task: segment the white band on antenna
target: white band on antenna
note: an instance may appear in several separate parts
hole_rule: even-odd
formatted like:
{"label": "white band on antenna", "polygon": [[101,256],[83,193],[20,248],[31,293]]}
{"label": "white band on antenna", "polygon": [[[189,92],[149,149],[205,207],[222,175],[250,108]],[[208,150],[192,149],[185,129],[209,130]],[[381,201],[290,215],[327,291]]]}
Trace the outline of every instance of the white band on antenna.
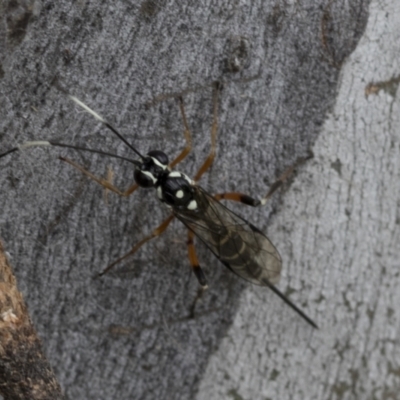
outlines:
{"label": "white band on antenna", "polygon": [[40,146],[51,146],[51,143],[47,141],[28,141],[16,146],[20,149],[18,150],[22,150],[25,149],[29,147]]}

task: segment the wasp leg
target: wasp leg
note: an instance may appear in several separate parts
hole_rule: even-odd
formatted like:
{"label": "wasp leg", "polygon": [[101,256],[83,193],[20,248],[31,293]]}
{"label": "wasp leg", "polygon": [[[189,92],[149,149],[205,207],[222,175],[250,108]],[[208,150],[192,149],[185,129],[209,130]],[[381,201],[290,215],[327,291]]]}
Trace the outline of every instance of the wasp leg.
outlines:
{"label": "wasp leg", "polygon": [[92,173],[82,167],[78,164],[71,160],[63,157],[60,157],[61,160],[71,165],[85,175],[107,189],[112,191],[117,194],[125,197],[131,195],[134,191],[138,189],[138,185],[136,183],[131,186],[126,190],[122,191],[115,186],[111,184],[108,180],[94,176]]}
{"label": "wasp leg", "polygon": [[201,298],[204,292],[208,287],[206,279],[204,273],[199,264],[194,245],[194,233],[188,229],[188,240],[187,240],[189,260],[194,273],[199,282],[201,286],[198,290],[196,296],[191,305],[189,311],[189,318],[194,318],[195,314],[195,310],[197,303]]}
{"label": "wasp leg", "polygon": [[185,159],[192,149],[192,139],[190,131],[185,112],[182,97],[179,97],[179,105],[182,118],[184,126],[184,136],[186,141],[186,145],[185,147],[181,152],[169,165],[172,168],[178,164],[184,159]]}
{"label": "wasp leg", "polygon": [[196,296],[192,302],[192,303],[189,308],[189,313],[188,318],[190,319],[194,319],[195,317],[195,311],[198,301],[200,301],[207,287],[200,287],[197,291]]}
{"label": "wasp leg", "polygon": [[223,199],[228,200],[239,202],[253,207],[264,206],[267,202],[272,196],[283,184],[289,177],[299,165],[303,163],[312,157],[312,155],[308,155],[310,156],[304,158],[300,158],[295,164],[286,169],[282,175],[272,184],[269,190],[265,196],[260,199],[256,199],[244,194],[237,192],[232,192],[222,193],[214,195],[214,198],[218,201]]}
{"label": "wasp leg", "polygon": [[213,119],[211,131],[211,149],[209,155],[200,168],[194,178],[194,181],[198,181],[205,172],[209,169],[212,164],[215,157],[216,147],[216,140],[218,125],[218,109],[219,93],[221,89],[221,85],[219,83],[215,83],[213,89]]}
{"label": "wasp leg", "polygon": [[302,157],[297,160],[293,165],[286,169],[283,173],[271,186],[269,190],[265,196],[260,200],[260,202],[262,206],[266,204],[267,202],[272,196],[283,184],[293,173],[300,165],[304,163],[308,160],[312,158],[313,156],[312,152],[310,151],[309,155],[306,157]]}
{"label": "wasp leg", "polygon": [[147,242],[156,237],[160,236],[167,228],[171,222],[174,218],[174,215],[171,214],[168,218],[163,221],[156,229],[154,229],[152,233],[144,238],[140,241],[127,253],[115,261],[104,269],[99,275],[100,276],[104,275],[106,273],[114,267],[114,266],[122,261],[127,258],[131,256],[141,247]]}
{"label": "wasp leg", "polygon": [[[107,177],[106,181],[112,184],[113,179],[114,177],[114,173],[111,167],[109,166],[107,169]],[[109,189],[105,188],[104,190],[104,194],[103,198],[106,205],[108,205],[109,204],[108,199]]]}
{"label": "wasp leg", "polygon": [[217,201],[224,200],[229,200],[239,202],[250,206],[255,207],[259,206],[262,202],[258,199],[253,198],[245,194],[244,194],[237,192],[226,192],[228,193],[223,193],[217,194],[213,196]]}
{"label": "wasp leg", "polygon": [[190,263],[194,273],[200,284],[204,290],[208,288],[207,283],[204,273],[199,264],[194,245],[194,234],[192,231],[188,230],[188,238],[187,242],[188,248],[188,254]]}

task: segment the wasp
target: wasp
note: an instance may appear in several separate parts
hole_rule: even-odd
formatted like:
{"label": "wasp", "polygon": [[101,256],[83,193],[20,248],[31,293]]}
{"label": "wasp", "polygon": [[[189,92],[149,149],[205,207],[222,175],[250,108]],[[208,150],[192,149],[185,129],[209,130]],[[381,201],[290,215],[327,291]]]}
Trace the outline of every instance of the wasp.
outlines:
{"label": "wasp", "polygon": [[140,187],[155,189],[159,200],[170,210],[170,214],[152,233],[141,240],[127,253],[105,268],[99,275],[103,275],[123,260],[131,256],[147,242],[163,233],[176,217],[188,230],[187,244],[189,260],[193,271],[202,289],[207,289],[207,280],[198,260],[194,245],[194,237],[200,239],[211,252],[231,271],[245,280],[254,284],[268,287],[315,329],[319,327],[309,317],[274,286],[278,282],[282,266],[282,259],[276,248],[263,232],[221,203],[221,199],[239,202],[253,207],[264,206],[270,197],[282,184],[295,167],[291,168],[278,179],[263,198],[257,199],[241,193],[234,192],[212,195],[196,183],[211,166],[215,157],[216,149],[218,103],[221,84],[215,83],[213,87],[213,118],[211,132],[211,151],[192,180],[186,174],[173,170],[192,150],[192,139],[184,108],[182,97],[178,97],[181,116],[183,121],[186,146],[174,160],[169,161],[168,157],[162,150],[153,150],[143,155],[133,146],[108,122],[76,97],[64,92],[69,98],[99,121],[121,140],[138,156],[140,160],[133,160],[103,151],[51,141],[38,141],[26,142],[4,153],[0,157],[31,146],[58,146],[97,153],[131,162],[134,166],[134,177],[135,183],[123,192],[107,180],[97,177],[70,159],[60,157],[61,160],[69,164],[105,188],[121,196],[129,196]]}

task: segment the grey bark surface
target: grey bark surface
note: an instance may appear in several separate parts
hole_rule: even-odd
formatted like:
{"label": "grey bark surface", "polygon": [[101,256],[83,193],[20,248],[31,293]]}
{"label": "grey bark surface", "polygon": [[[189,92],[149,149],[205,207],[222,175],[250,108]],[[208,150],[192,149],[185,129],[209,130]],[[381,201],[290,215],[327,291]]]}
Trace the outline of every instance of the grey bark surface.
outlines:
{"label": "grey bark surface", "polygon": [[3,250],[2,244],[0,241],[0,397],[10,400],[44,400],[53,398],[64,399],[61,388],[47,359],[43,354],[42,344],[35,331],[29,316],[28,310],[22,296],[17,287],[17,283],[13,274],[12,269]]}
{"label": "grey bark surface", "polygon": [[277,241],[283,254],[290,255],[285,273],[290,277],[290,286],[295,289],[309,285],[312,289],[310,294],[299,300],[317,309],[319,332],[308,333],[294,325],[289,330],[282,321],[278,325],[265,306],[266,294],[257,289],[249,288],[244,291],[234,321],[208,365],[196,400],[226,398],[251,399],[398,399],[400,391],[399,315],[400,171],[400,103],[399,99],[400,9],[396,3],[375,1],[370,4],[368,23],[364,35],[342,69],[335,106],[329,115],[313,148],[314,160],[304,167],[285,196],[280,211],[267,230]]}
{"label": "grey bark surface", "polygon": [[[364,98],[364,87],[371,81],[388,81],[399,73],[397,57],[399,36],[395,23],[396,6],[377,1],[368,20],[368,2],[337,3],[332,1],[286,2],[109,2],[81,1],[72,3],[4,1],[1,6],[0,152],[26,140],[50,139],[97,148],[133,158],[129,150],[91,117],[74,106],[50,84],[54,78],[116,126],[139,150],[162,149],[172,158],[185,145],[177,102],[172,97],[149,108],[145,105],[158,95],[184,91],[186,110],[193,135],[194,152],[177,168],[192,176],[209,151],[211,116],[211,81],[226,81],[220,103],[217,159],[200,184],[211,192],[238,191],[257,196],[267,193],[268,187],[286,168],[313,149],[316,157],[302,168],[282,193],[278,193],[265,209],[256,210],[237,205],[230,207],[267,233],[285,260],[280,288],[322,327],[317,333],[265,288],[254,288],[236,278],[199,244],[198,253],[211,287],[196,308],[196,318],[187,318],[199,284],[191,274],[186,254],[186,231],[176,221],[160,239],[143,247],[134,257],[100,280],[94,276],[159,224],[168,214],[150,191],[143,190],[126,199],[107,192],[59,160],[58,155],[70,157],[101,177],[112,171],[116,185],[124,188],[134,180],[131,165],[92,154],[55,149],[32,149],[0,159],[1,214],[0,234],[16,268],[15,273],[48,356],[68,398],[87,399],[131,398],[140,399],[165,399],[372,398],[394,398],[399,384],[399,364],[396,360],[399,315],[396,306],[399,229],[399,120],[396,79],[376,95]],[[361,68],[351,75],[346,69],[350,64]]]}

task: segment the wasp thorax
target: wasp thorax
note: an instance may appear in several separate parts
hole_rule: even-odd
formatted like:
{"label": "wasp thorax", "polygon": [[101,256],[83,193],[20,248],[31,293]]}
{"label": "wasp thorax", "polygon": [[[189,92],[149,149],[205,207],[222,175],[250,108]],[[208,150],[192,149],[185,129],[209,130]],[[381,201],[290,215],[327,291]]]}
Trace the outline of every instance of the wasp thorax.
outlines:
{"label": "wasp thorax", "polygon": [[173,207],[178,208],[183,208],[193,210],[197,208],[196,203],[193,198],[193,194],[194,190],[190,180],[187,176],[179,172],[170,172],[167,176],[159,190],[159,196],[160,200]]}
{"label": "wasp thorax", "polygon": [[168,158],[166,154],[161,151],[155,150],[149,152],[142,162],[141,165],[136,168],[134,175],[135,180],[138,185],[142,187],[151,187],[156,185],[161,176],[165,173],[168,168]]}

